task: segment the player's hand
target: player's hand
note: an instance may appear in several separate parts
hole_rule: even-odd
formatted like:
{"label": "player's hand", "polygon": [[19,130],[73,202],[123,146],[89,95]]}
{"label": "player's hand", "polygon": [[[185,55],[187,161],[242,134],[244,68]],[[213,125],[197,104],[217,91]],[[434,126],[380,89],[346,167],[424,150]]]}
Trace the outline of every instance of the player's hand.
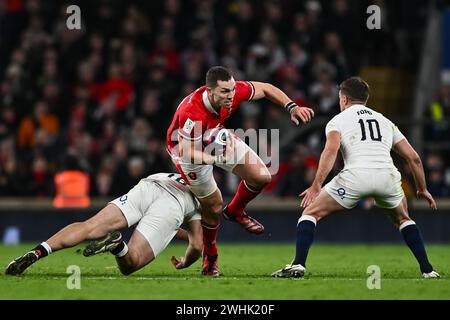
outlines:
{"label": "player's hand", "polygon": [[182,269],[186,267],[184,261],[184,257],[180,257],[180,260],[179,260],[174,256],[172,256],[171,261],[175,268],[178,269]]}
{"label": "player's hand", "polygon": [[300,120],[304,123],[309,123],[314,116],[314,111],[310,108],[297,106],[291,110],[291,119],[297,126],[300,124],[299,120]]}
{"label": "player's hand", "polygon": [[319,194],[321,190],[321,186],[317,186],[313,185],[307,189],[298,196],[303,197],[303,198],[301,202],[301,207],[305,208],[309,205],[316,199]]}
{"label": "player's hand", "polygon": [[436,202],[435,201],[433,197],[428,191],[429,190],[424,190],[426,191],[417,191],[416,195],[417,197],[417,199],[423,198],[426,199],[429,204],[429,207],[432,209],[436,210],[437,208]]}
{"label": "player's hand", "polygon": [[224,151],[224,159],[225,163],[232,163],[235,151],[235,143],[234,139],[235,139],[231,134],[230,137],[227,142],[226,147]]}

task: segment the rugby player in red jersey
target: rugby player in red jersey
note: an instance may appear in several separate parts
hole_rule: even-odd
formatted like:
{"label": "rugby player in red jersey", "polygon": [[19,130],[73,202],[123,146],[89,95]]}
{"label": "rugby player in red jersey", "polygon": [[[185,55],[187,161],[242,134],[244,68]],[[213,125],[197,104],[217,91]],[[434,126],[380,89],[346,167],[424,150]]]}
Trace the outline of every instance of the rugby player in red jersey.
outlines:
{"label": "rugby player in red jersey", "polygon": [[[235,112],[241,102],[265,98],[284,108],[290,113],[291,119],[297,126],[301,122],[308,123],[314,115],[313,109],[305,107],[300,107],[278,88],[268,83],[248,81],[236,81],[229,70],[220,66],[210,68],[206,75],[206,86],[201,87],[182,100],[176,111],[172,122],[167,133],[167,149],[181,175],[200,202],[202,207],[202,222],[204,242],[203,262],[202,275],[218,276],[218,252],[216,242],[219,224],[220,213],[227,219],[238,223],[249,232],[255,234],[261,234],[264,230],[263,225],[247,214],[244,210],[247,204],[254,199],[271,180],[271,176],[266,166],[256,153],[240,139],[232,135],[224,155],[220,153],[215,155],[205,152],[203,141],[205,134],[211,129],[219,127]],[[213,176],[213,164],[238,176],[241,180],[236,193],[230,203],[224,209],[221,193],[217,186]]]}

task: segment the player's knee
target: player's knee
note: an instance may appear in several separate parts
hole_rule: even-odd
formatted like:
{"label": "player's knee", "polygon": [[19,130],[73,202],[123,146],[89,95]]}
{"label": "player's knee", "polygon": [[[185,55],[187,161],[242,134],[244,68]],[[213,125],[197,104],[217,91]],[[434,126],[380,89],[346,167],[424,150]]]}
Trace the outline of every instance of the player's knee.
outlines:
{"label": "player's knee", "polygon": [[206,211],[207,214],[212,215],[220,215],[222,211],[223,206],[223,202],[222,199],[213,199],[215,200],[211,200],[203,202],[202,203],[202,207],[204,211]]}
{"label": "player's knee", "polygon": [[135,272],[135,269],[131,267],[128,267],[120,266],[119,269],[122,275],[126,276],[130,275]]}
{"label": "player's knee", "polygon": [[214,215],[220,215],[222,213],[223,207],[223,203],[221,202],[219,203],[215,203],[211,208],[211,213]]}
{"label": "player's knee", "polygon": [[263,187],[267,185],[271,182],[272,178],[270,174],[266,174],[262,175],[261,180],[262,185],[263,183]]}

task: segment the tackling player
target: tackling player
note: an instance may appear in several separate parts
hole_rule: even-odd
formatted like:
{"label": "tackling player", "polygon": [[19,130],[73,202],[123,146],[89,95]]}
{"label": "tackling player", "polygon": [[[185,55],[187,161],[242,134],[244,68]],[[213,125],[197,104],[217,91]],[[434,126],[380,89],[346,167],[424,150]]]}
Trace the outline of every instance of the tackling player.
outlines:
{"label": "tackling player", "polygon": [[[24,272],[30,265],[56,251],[74,246],[86,240],[104,238],[90,243],[83,251],[83,255],[88,256],[108,251],[115,255],[118,266],[122,274],[128,275],[142,268],[156,258],[166,247],[176,234],[180,239],[189,240],[189,244],[184,256],[179,259],[172,257],[172,264],[178,269],[186,268],[196,261],[201,256],[203,245],[200,210],[198,201],[189,190],[179,174],[170,173],[158,173],[143,179],[126,194],[112,201],[96,215],[83,222],[70,224],[46,241],[40,244],[30,251],[12,261],[5,270],[6,275],[18,275]],[[138,223],[128,245],[122,239],[122,234],[118,231]],[[189,231],[179,229],[184,221],[189,223]]]}
{"label": "tackling player", "polygon": [[[188,184],[191,190],[200,201],[202,208],[202,222],[204,241],[203,268],[202,274],[215,276],[219,275],[218,266],[218,254],[216,241],[219,224],[219,217],[221,213],[227,219],[238,223],[249,232],[255,234],[261,234],[265,228],[258,221],[246,214],[244,210],[248,203],[257,196],[270,181],[271,176],[266,166],[255,152],[237,137],[233,135],[225,155],[214,156],[205,152],[201,143],[205,133],[210,129],[218,127],[235,112],[241,102],[266,98],[274,103],[283,107],[289,112],[293,122],[298,125],[300,120],[306,123],[310,121],[314,114],[312,109],[297,106],[287,95],[273,85],[266,83],[246,81],[236,81],[228,69],[218,66],[210,69],[206,75],[206,86],[201,87],[182,100],[176,112],[167,133],[167,149],[182,176]],[[236,175],[242,179],[231,202],[224,209],[221,193],[217,186],[213,176],[213,164]],[[233,156],[235,161],[229,161]]]}
{"label": "tackling player", "polygon": [[[419,228],[408,215],[407,202],[401,184],[401,175],[393,163],[390,153],[391,148],[409,163],[417,188],[417,197],[426,199],[432,209],[437,209],[435,201],[427,189],[424,171],[420,157],[395,125],[381,114],[365,106],[369,96],[369,85],[359,77],[353,77],[341,83],[339,92],[341,113],[335,116],[326,126],[327,141],[321,156],[315,179],[310,187],[302,193],[301,206],[305,209],[298,222],[295,258],[292,263],[272,274],[275,277],[302,277],[305,271],[307,255],[314,238],[314,233],[317,222],[338,210],[354,208],[362,197],[374,197],[376,205],[384,209],[396,227],[398,227],[406,243],[419,263],[421,272],[424,278],[438,278],[439,274],[433,270],[428,258]],[[344,162],[344,169],[322,189],[322,185],[332,168],[340,148]]]}

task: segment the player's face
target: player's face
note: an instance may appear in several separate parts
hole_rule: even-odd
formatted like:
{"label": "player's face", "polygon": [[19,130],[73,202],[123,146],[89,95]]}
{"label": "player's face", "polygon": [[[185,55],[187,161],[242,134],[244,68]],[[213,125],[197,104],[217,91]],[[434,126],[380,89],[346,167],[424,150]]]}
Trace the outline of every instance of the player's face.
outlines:
{"label": "player's face", "polygon": [[214,105],[228,109],[231,109],[232,104],[235,93],[236,85],[234,78],[230,78],[232,79],[225,81],[217,80],[217,86],[210,89],[211,98]]}

